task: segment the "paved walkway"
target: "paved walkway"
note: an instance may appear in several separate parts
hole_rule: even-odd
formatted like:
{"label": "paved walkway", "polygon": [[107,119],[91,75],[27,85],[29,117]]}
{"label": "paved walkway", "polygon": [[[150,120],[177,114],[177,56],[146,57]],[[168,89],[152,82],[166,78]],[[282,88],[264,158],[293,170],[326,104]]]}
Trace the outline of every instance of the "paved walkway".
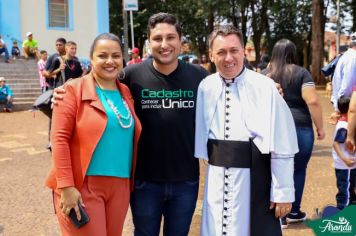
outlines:
{"label": "paved walkway", "polygon": [[[39,112],[35,113],[27,112],[17,112],[13,113],[0,113],[0,236],[58,236],[59,232],[51,201],[51,193],[43,184],[51,165],[50,153],[46,150],[48,119]],[[327,136],[324,141],[317,141],[314,149],[313,156],[309,165],[306,187],[301,209],[310,215],[316,207],[321,208],[327,204],[334,203],[334,196],[336,192],[334,172],[330,153],[332,136],[334,127],[325,122]],[[313,235],[310,229],[301,224],[294,224],[284,231],[285,236],[304,236]],[[189,236],[198,236],[201,213],[202,191],[200,193]],[[331,112],[331,107],[323,92],[320,92],[324,109],[324,121]],[[132,235],[131,217],[129,212],[123,235]],[[201,191],[204,184],[205,167],[202,162],[201,168]],[[255,227],[259,227],[255,221]]]}

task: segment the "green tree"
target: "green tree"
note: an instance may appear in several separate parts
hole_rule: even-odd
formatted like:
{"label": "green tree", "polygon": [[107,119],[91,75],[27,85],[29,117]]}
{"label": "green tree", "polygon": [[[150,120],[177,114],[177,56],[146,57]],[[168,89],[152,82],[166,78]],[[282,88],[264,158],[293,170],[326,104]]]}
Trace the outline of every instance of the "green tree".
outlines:
{"label": "green tree", "polygon": [[299,54],[299,61],[302,62],[306,60],[308,56],[302,56],[304,51],[308,54],[308,50],[303,50],[306,48],[311,37],[311,2],[308,0],[293,1],[289,0],[280,0],[271,5],[269,15],[269,25],[267,33],[267,39],[269,52],[271,52],[274,44],[280,39],[285,38],[290,40],[295,43]]}
{"label": "green tree", "polygon": [[268,7],[270,0],[251,0],[250,3],[251,23],[253,34],[252,38],[254,45],[256,58],[255,62],[258,63],[260,60],[260,56],[261,43],[262,35],[265,33],[268,26],[268,17],[267,15]]}

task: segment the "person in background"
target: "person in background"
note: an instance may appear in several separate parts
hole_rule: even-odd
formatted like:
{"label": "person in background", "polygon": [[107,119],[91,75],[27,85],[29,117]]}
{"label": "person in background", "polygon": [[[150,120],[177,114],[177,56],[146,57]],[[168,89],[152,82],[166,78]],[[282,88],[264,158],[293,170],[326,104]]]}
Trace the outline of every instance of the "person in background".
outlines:
{"label": "person in background", "polygon": [[[45,71],[44,69],[43,74],[46,78],[46,81],[49,86],[49,89],[53,89],[57,87],[58,87],[61,76],[61,72],[60,70],[56,73],[54,73],[55,64],[58,59],[58,57],[62,57],[66,54],[65,47],[66,42],[67,42],[65,38],[57,38],[56,42],[55,43],[56,50],[57,52],[51,55],[50,56],[47,61],[45,67]],[[50,110],[48,114],[49,118],[49,125],[48,134],[49,132],[48,138],[49,142],[47,146],[47,149],[51,150],[50,132],[51,130],[51,119],[52,113]]]}
{"label": "person in background", "polygon": [[83,73],[83,76],[89,73],[91,70],[90,60],[89,60],[86,58],[80,58],[79,61],[81,65]]}
{"label": "person in background", "polygon": [[[119,38],[115,35],[108,33],[103,33],[95,38],[90,50],[90,58],[93,67],[91,73],[83,77],[67,82],[64,86],[67,92],[64,96],[65,100],[53,109],[52,137],[53,149],[52,155],[54,166],[47,180],[47,186],[53,190],[53,199],[57,217],[62,234],[66,236],[72,235],[81,236],[97,236],[101,235],[112,236],[122,235],[123,226],[129,205],[130,195],[130,188],[133,189],[133,179],[135,171],[137,147],[141,129],[140,122],[135,114],[133,100],[128,88],[117,80],[119,75],[123,68],[123,55]],[[79,221],[82,217],[80,213],[78,203],[84,208],[90,219],[88,223],[78,229],[71,222],[67,216],[73,208]]]}
{"label": "person in background", "polygon": [[144,53],[142,59],[143,61],[149,58],[150,56],[150,54],[146,53]]}
{"label": "person in background", "polygon": [[66,39],[62,38],[58,38],[55,43],[56,50],[57,52],[51,55],[48,59],[45,66],[44,74],[49,85],[51,89],[57,87],[61,76],[60,70],[56,73],[54,73],[55,64],[58,59],[58,57],[63,57],[66,53],[65,49]]}
{"label": "person in background", "polygon": [[185,61],[186,63],[190,63],[190,59],[188,55],[184,56],[183,55],[182,60]]}
{"label": "person in background", "polygon": [[263,70],[267,68],[269,61],[269,56],[266,54],[264,54],[261,58],[260,64],[259,62],[256,68],[256,72],[257,72],[261,73]]}
{"label": "person in background", "polygon": [[[67,81],[71,79],[73,79],[81,77],[83,73],[82,67],[80,63],[75,56],[77,48],[76,43],[72,41],[67,41],[64,47],[65,53],[63,56],[59,56],[53,59],[53,63],[51,68],[49,72],[50,76],[55,76],[54,87],[57,87],[62,85]],[[47,147],[50,151],[51,149],[51,142],[50,142]],[[49,134],[51,131],[51,125],[49,128]],[[50,119],[50,126],[51,124],[51,117]]]}
{"label": "person in background", "polygon": [[189,41],[187,40],[182,40],[180,54],[184,55],[185,54],[190,54],[191,52],[191,45]]}
{"label": "person in background", "polygon": [[342,96],[351,96],[353,91],[354,86],[356,86],[356,31],[350,37],[349,48],[340,58],[337,63],[334,71],[332,83],[333,93],[332,91],[331,101],[334,107],[334,112],[330,116],[328,121],[332,124],[336,124],[339,114],[337,104],[338,99]]}
{"label": "person in background", "polygon": [[44,75],[45,66],[47,61],[48,56],[47,51],[43,50],[41,50],[40,53],[40,59],[37,63],[37,67],[39,75],[39,80],[42,92],[43,93],[48,90],[49,85],[48,85],[46,81],[46,77]]}
{"label": "person in background", "polygon": [[21,54],[21,52],[18,46],[18,45],[17,41],[13,41],[13,43],[11,51],[12,58],[14,59],[18,58]]}
{"label": "person in background", "polygon": [[244,65],[247,69],[254,70],[253,66],[251,64],[245,55],[244,60]]}
{"label": "person in background", "polygon": [[37,40],[33,39],[33,35],[32,32],[27,32],[26,37],[28,37],[24,41],[22,45],[22,46],[24,53],[25,59],[29,59],[30,56],[32,56],[38,60],[40,59],[40,55],[38,49],[38,44]]}
{"label": "person in background", "polygon": [[355,204],[356,202],[355,184],[356,178],[356,170],[355,153],[351,153],[346,150],[345,143],[347,135],[347,130],[348,120],[347,113],[349,109],[350,97],[345,97],[343,96],[339,98],[337,105],[340,113],[340,118],[339,118],[335,128],[333,148],[332,151],[332,155],[334,162],[335,171],[336,179],[336,184],[338,189],[338,193],[336,195],[337,208],[341,210],[348,206],[350,204]]}
{"label": "person in background", "polygon": [[315,126],[318,140],[324,139],[325,135],[322,116],[322,110],[319,98],[317,94],[314,82],[310,74],[305,68],[298,66],[297,59],[297,52],[294,43],[286,39],[280,39],[274,46],[270,63],[268,68],[262,72],[281,85],[284,93],[283,97],[290,109],[292,113],[296,128],[299,151],[294,158],[294,175],[295,201],[293,202],[291,211],[286,218],[282,218],[282,228],[288,228],[287,222],[299,222],[304,221],[307,217],[306,213],[300,210],[306,176],[306,169],[312,153],[314,142],[313,122]]}
{"label": "person in background", "polygon": [[216,65],[217,72],[207,77],[200,83],[198,91],[196,115],[195,148],[195,157],[208,161],[201,226],[201,236],[219,235],[250,236],[270,235],[277,236],[282,235],[279,219],[289,213],[294,199],[293,172],[293,155],[298,152],[297,141],[292,115],[287,105],[278,92],[273,81],[264,76],[246,68],[244,61],[244,47],[242,33],[229,24],[215,28],[209,37],[209,53],[211,61]]}
{"label": "person in background", "polygon": [[348,151],[352,153],[354,153],[356,150],[355,140],[356,134],[356,86],[354,86],[352,95],[350,101],[348,113],[348,120],[347,133],[347,137],[345,142],[345,146]]}
{"label": "person in background", "polygon": [[131,59],[128,63],[127,61],[127,65],[130,65],[140,63],[142,62],[142,58],[141,60],[140,55],[139,49],[135,47],[135,49],[134,47],[131,51]]}
{"label": "person in background", "polygon": [[10,58],[9,53],[7,47],[4,40],[3,41],[1,34],[0,36],[0,56],[3,52],[5,55],[5,63],[9,63],[11,62],[9,56]]}
{"label": "person in background", "polygon": [[12,91],[8,85],[6,85],[6,81],[4,77],[0,77],[0,104],[4,104],[6,106],[3,108],[3,112],[10,112],[12,111],[12,107],[13,97]]}
{"label": "person in background", "polygon": [[201,55],[200,66],[201,66],[206,70],[209,72],[211,72],[211,64],[206,55],[207,54],[203,54]]}
{"label": "person in background", "polygon": [[196,58],[192,60],[192,64],[196,64],[199,65],[199,59]]}
{"label": "person in background", "polygon": [[[55,60],[53,69],[52,69],[51,73],[55,74],[59,74],[63,69],[64,73],[64,83],[68,80],[77,78],[81,77],[83,73],[82,66],[76,56],[77,47],[76,43],[72,41],[68,41],[65,45],[65,54],[63,57],[59,57]],[[59,80],[59,85],[61,85],[61,83]]]}

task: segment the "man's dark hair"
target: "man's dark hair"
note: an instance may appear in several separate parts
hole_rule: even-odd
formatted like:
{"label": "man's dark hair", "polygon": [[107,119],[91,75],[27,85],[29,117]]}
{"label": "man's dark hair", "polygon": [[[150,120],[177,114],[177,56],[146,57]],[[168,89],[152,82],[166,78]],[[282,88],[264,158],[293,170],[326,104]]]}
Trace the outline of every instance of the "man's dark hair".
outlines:
{"label": "man's dark hair", "polygon": [[58,38],[56,41],[56,42],[60,42],[64,44],[65,44],[67,43],[66,39],[62,38]]}
{"label": "man's dark hair", "polygon": [[346,114],[348,112],[350,100],[350,97],[344,96],[342,96],[338,99],[337,104],[338,108],[340,112],[340,114]]}
{"label": "man's dark hair", "polygon": [[148,21],[147,30],[148,38],[150,38],[151,29],[155,28],[156,25],[160,23],[166,23],[174,26],[179,36],[179,38],[181,38],[182,32],[182,30],[179,22],[175,16],[171,14],[167,13],[160,12],[151,16]]}
{"label": "man's dark hair", "polygon": [[41,55],[45,53],[47,53],[47,51],[45,50],[41,50],[40,52],[40,56]]}
{"label": "man's dark hair", "polygon": [[239,38],[241,45],[244,46],[243,37],[243,35],[240,30],[238,30],[235,26],[231,25],[221,25],[223,26],[219,26],[213,30],[211,34],[209,36],[209,48],[212,48],[213,43],[217,36],[222,36],[235,35]]}

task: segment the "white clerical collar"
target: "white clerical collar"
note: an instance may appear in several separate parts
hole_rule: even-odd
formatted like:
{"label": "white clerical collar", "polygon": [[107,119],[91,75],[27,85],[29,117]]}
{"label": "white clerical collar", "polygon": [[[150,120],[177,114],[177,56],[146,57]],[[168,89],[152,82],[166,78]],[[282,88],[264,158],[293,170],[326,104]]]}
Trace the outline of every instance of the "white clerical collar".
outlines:
{"label": "white clerical collar", "polygon": [[219,74],[220,77],[223,82],[223,83],[228,84],[226,83],[232,84],[230,83],[235,83],[237,84],[240,80],[241,82],[243,78],[245,73],[246,73],[247,70],[245,66],[244,66],[241,72],[235,77],[231,79],[226,79],[221,75]]}

